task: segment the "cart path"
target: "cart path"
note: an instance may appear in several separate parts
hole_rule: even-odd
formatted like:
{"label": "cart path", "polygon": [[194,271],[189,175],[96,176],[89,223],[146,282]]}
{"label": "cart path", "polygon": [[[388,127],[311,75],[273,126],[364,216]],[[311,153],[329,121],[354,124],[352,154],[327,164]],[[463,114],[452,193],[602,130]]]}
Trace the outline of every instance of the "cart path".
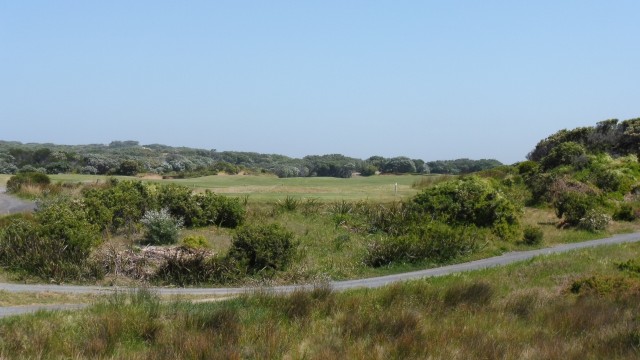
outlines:
{"label": "cart path", "polygon": [[[376,277],[342,281],[335,281],[328,283],[333,290],[343,290],[361,288],[375,288],[398,282],[416,279],[440,276],[463,272],[483,269],[510,264],[515,262],[527,260],[536,257],[605,245],[622,244],[640,241],[640,232],[616,235],[608,238],[575,243],[564,244],[542,249],[506,253],[502,255],[469,262],[422,270],[398,274]],[[297,290],[313,288],[313,285],[289,285],[287,286],[261,287],[202,288],[183,288],[151,287],[150,290],[161,295],[234,295],[259,291],[286,293]],[[128,291],[132,289],[124,287],[109,287],[74,285],[32,284],[20,284],[0,283],[0,291],[15,292],[42,292],[107,294],[119,291]],[[43,305],[4,307],[0,307],[0,317],[13,315],[41,310],[61,310],[81,308],[88,305],[76,304],[64,304],[62,305]]]}
{"label": "cart path", "polygon": [[6,190],[4,187],[0,187],[0,215],[6,215],[16,213],[33,211],[36,206],[35,202],[25,201],[12,196],[6,194]]}

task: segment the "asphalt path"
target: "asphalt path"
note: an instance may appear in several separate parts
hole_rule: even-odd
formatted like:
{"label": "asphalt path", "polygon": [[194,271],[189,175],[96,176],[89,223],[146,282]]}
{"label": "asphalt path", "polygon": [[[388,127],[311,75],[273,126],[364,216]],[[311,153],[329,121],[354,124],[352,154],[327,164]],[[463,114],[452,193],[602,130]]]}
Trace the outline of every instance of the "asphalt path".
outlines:
{"label": "asphalt path", "polygon": [[[432,277],[443,276],[452,274],[501,266],[530,259],[535,257],[606,245],[620,244],[640,241],[640,233],[619,234],[608,238],[576,243],[564,244],[542,249],[506,253],[502,255],[470,262],[404,273],[385,276],[343,281],[334,281],[329,283],[332,289],[339,291],[343,290],[361,288],[376,288],[403,281]],[[152,287],[148,290],[162,295],[209,295],[214,296],[233,295],[263,291],[283,293],[312,288],[314,285],[292,285],[288,286],[258,287],[212,288],[184,288]],[[107,294],[119,291],[129,291],[131,288],[70,285],[36,284],[20,284],[0,283],[0,291],[15,292],[41,292]],[[62,305],[0,307],[0,317],[9,316],[41,310],[64,310],[81,308],[88,305],[76,304],[64,304]]]}
{"label": "asphalt path", "polygon": [[36,206],[35,202],[25,201],[6,194],[6,190],[4,187],[0,187],[0,215],[6,215],[16,213],[24,212],[28,212],[34,210]]}

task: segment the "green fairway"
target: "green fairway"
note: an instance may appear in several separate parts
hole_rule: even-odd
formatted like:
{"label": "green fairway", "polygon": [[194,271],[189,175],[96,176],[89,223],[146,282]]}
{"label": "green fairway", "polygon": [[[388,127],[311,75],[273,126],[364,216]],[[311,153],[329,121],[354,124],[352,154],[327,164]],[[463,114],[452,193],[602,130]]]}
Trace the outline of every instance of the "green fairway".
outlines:
{"label": "green fairway", "polygon": [[[347,179],[318,177],[304,178],[279,178],[267,175],[236,175],[230,176],[222,175],[196,178],[163,180],[128,177],[116,177],[122,179],[139,179],[152,182],[173,182],[190,187],[197,191],[208,189],[218,193],[234,196],[248,196],[253,201],[267,201],[280,199],[289,196],[330,201],[335,200],[364,200],[389,201],[405,199],[415,194],[418,191],[412,188],[412,184],[421,179],[423,175],[385,175],[366,177],[355,177]],[[65,175],[51,175],[53,182],[85,182],[106,181],[108,177],[101,176],[65,174]]]}

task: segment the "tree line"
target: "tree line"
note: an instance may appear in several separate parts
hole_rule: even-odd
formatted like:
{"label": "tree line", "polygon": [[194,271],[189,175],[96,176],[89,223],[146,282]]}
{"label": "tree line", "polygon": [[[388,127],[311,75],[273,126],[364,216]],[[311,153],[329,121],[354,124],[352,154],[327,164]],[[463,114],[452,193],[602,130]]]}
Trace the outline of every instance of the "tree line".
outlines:
{"label": "tree line", "polygon": [[501,165],[500,161],[483,159],[479,160],[464,159],[426,162],[420,159],[412,159],[403,156],[389,158],[374,156],[364,160],[346,156],[341,154],[311,155],[301,158],[292,158],[284,155],[247,152],[209,150],[184,147],[174,147],[158,144],[141,145],[138,141],[114,141],[109,144],[69,145],[43,144],[0,141],[0,173],[10,174],[36,172],[46,174],[72,173],[106,175],[135,175],[141,173],[149,173],[175,177],[190,177],[212,175],[222,172],[229,174],[245,173],[272,173],[280,177],[311,177],[315,176],[347,178],[357,173],[366,176],[384,173],[404,174],[413,173],[465,174]]}

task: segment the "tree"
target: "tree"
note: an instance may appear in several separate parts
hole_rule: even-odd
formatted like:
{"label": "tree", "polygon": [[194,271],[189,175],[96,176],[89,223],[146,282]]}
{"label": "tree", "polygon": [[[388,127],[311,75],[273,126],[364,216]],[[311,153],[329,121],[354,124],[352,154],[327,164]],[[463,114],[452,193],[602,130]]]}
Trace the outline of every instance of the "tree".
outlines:
{"label": "tree", "polygon": [[396,157],[387,160],[383,165],[381,169],[384,173],[393,173],[397,174],[408,173],[416,173],[416,168],[415,163],[410,159],[406,157]]}
{"label": "tree", "polygon": [[140,170],[140,165],[137,161],[128,159],[130,160],[125,160],[121,162],[120,163],[116,171],[117,174],[122,175],[129,176],[133,176],[137,174]]}

